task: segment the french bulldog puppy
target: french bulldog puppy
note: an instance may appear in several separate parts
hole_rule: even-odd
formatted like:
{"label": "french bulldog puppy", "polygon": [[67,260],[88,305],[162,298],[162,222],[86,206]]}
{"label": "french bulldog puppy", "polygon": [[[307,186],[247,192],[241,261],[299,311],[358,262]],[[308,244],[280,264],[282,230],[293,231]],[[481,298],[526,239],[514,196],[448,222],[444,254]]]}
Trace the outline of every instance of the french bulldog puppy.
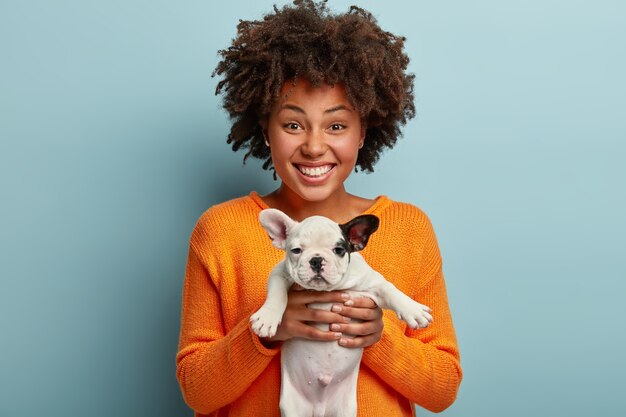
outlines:
{"label": "french bulldog puppy", "polygon": [[[252,330],[260,337],[271,337],[275,335],[287,305],[289,288],[295,283],[306,289],[321,291],[341,290],[350,294],[351,298],[368,297],[383,309],[391,309],[413,329],[425,327],[433,320],[430,308],[417,302],[399,290],[379,273],[372,269],[358,252],[366,246],[369,236],[378,229],[379,219],[373,215],[361,215],[345,224],[338,224],[325,217],[315,215],[298,223],[277,209],[267,209],[260,212],[259,219],[275,247],[286,251],[286,257],[276,265],[270,274],[267,286],[267,297],[263,306],[250,317]],[[336,342],[310,340],[301,338],[293,338],[284,342],[281,352],[281,379],[280,408],[282,417],[333,417],[346,416],[355,417],[357,413],[356,392],[359,365],[364,349],[342,347]],[[332,303],[314,303],[308,307],[330,310]],[[329,330],[328,324],[318,323],[317,327],[323,330]]]}

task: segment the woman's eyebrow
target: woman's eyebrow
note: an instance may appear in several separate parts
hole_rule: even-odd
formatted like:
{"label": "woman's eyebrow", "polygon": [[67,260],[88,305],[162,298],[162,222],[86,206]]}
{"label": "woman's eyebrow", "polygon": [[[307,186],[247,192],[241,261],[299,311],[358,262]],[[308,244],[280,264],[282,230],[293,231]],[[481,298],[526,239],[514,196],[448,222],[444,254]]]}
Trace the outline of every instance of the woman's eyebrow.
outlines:
{"label": "woman's eyebrow", "polygon": [[299,113],[306,114],[306,112],[300,107],[295,105],[289,104],[283,104],[281,107],[281,111],[286,109],[295,111]]}
{"label": "woman's eyebrow", "polygon": [[[298,106],[291,104],[284,104],[281,106],[281,110],[285,110],[286,109],[295,111],[299,113],[306,114],[305,110]],[[346,106],[342,104],[339,104],[324,111],[325,114],[331,113],[343,110],[350,111],[352,110]]]}
{"label": "woman's eyebrow", "polygon": [[336,112],[341,110],[352,111],[348,107],[342,104],[335,106],[328,109],[323,112],[326,113],[331,113]]}

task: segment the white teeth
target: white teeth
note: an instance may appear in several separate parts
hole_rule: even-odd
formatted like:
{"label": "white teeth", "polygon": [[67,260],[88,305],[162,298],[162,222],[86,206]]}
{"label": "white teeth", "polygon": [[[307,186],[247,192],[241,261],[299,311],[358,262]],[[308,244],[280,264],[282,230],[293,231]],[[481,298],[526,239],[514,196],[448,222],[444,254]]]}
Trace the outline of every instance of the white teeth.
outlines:
{"label": "white teeth", "polygon": [[298,165],[297,167],[304,175],[312,177],[318,177],[323,175],[327,173],[332,169],[332,165],[328,165],[319,167],[306,167]]}

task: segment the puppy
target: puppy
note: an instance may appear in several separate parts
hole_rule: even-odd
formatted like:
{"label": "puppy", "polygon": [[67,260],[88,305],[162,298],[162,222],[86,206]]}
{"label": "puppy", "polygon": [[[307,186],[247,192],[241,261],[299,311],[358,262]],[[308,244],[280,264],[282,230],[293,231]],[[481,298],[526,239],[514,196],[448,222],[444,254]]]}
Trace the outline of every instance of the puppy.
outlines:
{"label": "puppy", "polygon": [[[354,297],[370,297],[380,308],[392,310],[413,329],[428,326],[432,319],[430,308],[415,301],[400,291],[380,274],[372,269],[358,252],[366,246],[369,236],[378,229],[379,219],[373,215],[359,216],[345,224],[340,225],[323,216],[312,216],[300,222],[295,221],[279,210],[266,208],[259,215],[260,222],[269,235],[274,246],[286,251],[286,257],[276,265],[270,274],[267,286],[267,297],[263,306],[250,318],[252,330],[260,337],[271,337],[275,335],[287,305],[288,291],[295,282],[305,289],[320,291],[344,290]],[[282,417],[308,417],[357,416],[356,390],[359,367],[363,349],[345,348],[334,342],[292,338],[283,344],[281,352],[281,379],[280,409]],[[332,303],[314,303],[308,307],[330,310]],[[319,323],[315,326],[323,330],[329,330],[328,324]]]}

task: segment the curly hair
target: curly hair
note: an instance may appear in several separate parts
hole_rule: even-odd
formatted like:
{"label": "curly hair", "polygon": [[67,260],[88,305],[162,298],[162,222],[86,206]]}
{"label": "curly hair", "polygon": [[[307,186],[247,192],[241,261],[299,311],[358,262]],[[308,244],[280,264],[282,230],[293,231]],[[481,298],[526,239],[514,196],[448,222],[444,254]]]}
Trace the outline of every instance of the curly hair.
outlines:
{"label": "curly hair", "polygon": [[237,35],[229,48],[218,52],[222,58],[211,76],[223,75],[223,79],[217,85],[215,94],[223,94],[223,106],[230,116],[232,124],[227,141],[234,151],[245,149],[244,163],[249,156],[265,160],[263,169],[273,169],[269,148],[265,146],[260,120],[268,117],[284,83],[303,77],[315,86],[322,84],[334,85],[340,83],[344,85],[348,98],[358,111],[367,130],[364,144],[358,155],[356,165],[370,173],[384,148],[392,148],[401,134],[400,126],[415,115],[413,88],[414,75],[405,73],[409,60],[403,50],[405,38],[382,30],[370,12],[352,5],[347,13],[341,14],[330,14],[325,1],[294,0],[293,6],[274,7],[274,11],[257,21],[240,21],[237,27]]}

